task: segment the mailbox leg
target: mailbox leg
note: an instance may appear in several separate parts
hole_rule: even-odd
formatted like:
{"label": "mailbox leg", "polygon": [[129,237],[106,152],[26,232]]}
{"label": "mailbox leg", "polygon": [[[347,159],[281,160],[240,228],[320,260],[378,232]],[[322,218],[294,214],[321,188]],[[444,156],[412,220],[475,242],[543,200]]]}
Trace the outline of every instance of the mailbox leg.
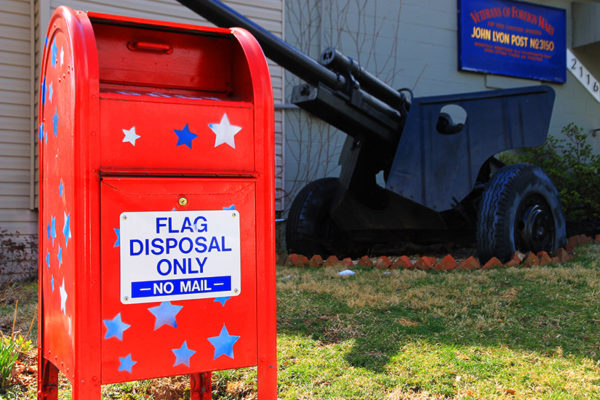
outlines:
{"label": "mailbox leg", "polygon": [[258,400],[273,400],[277,399],[277,372],[275,363],[266,363],[266,361],[263,365],[259,364],[258,367]]}
{"label": "mailbox leg", "polygon": [[190,396],[190,400],[211,400],[212,398],[211,376],[211,372],[206,372],[202,373],[190,374],[191,381]]}
{"label": "mailbox leg", "polygon": [[56,400],[58,397],[58,368],[48,360],[40,356],[40,360],[38,368],[39,372],[38,379],[38,400]]}
{"label": "mailbox leg", "polygon": [[72,400],[78,400],[101,399],[101,385],[91,382],[79,382],[75,379],[72,383]]}

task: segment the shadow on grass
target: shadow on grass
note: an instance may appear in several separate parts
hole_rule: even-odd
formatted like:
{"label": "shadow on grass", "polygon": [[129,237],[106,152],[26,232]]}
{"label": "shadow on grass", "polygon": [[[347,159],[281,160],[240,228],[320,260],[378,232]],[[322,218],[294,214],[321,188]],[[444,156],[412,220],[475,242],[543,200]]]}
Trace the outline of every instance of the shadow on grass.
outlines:
{"label": "shadow on grass", "polygon": [[[355,344],[345,358],[350,365],[381,373],[392,357],[402,352],[402,346],[418,341],[449,346],[507,347],[550,355],[558,351],[578,357],[600,360],[600,337],[597,333],[600,327],[600,272],[593,259],[581,262],[559,267],[487,271],[422,274],[410,282],[414,286],[402,293],[381,284],[382,273],[378,271],[360,271],[354,279],[360,279],[360,285],[370,285],[382,301],[355,307],[348,300],[353,293],[344,294],[343,288],[311,290],[305,285],[300,289],[288,284],[278,290],[278,333],[307,336],[326,345],[351,340]],[[322,284],[331,287],[351,282],[311,271],[303,271],[299,274],[310,274]],[[388,280],[401,275],[388,275]],[[397,274],[410,273],[398,270]]]}

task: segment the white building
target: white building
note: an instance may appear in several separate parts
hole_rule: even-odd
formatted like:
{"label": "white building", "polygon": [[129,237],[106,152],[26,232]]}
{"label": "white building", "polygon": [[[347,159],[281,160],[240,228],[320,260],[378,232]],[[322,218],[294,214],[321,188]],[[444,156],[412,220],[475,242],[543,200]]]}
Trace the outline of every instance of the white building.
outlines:
{"label": "white building", "polygon": [[[448,0],[226,0],[227,4],[272,32],[316,58],[324,47],[334,46],[356,59],[366,68],[394,87],[409,87],[419,96],[453,93],[539,84],[535,81],[489,74],[460,71],[457,67],[457,2]],[[204,23],[202,19],[173,0],[0,0],[0,228],[32,235],[37,233],[37,192],[36,123],[41,51],[50,15],[57,6],[65,5],[74,9],[188,23]],[[286,99],[297,79],[275,64],[270,62],[276,108],[277,210],[284,214],[295,193],[310,180],[338,174],[337,157],[345,135],[290,106]],[[560,8],[566,11],[567,46],[594,77],[600,77],[600,2],[589,0],[532,0],[533,3]],[[570,72],[565,83],[551,85],[557,93],[550,134],[556,134],[567,122],[574,122],[593,134],[600,129],[600,104]],[[600,137],[589,135],[595,149],[600,151]]]}

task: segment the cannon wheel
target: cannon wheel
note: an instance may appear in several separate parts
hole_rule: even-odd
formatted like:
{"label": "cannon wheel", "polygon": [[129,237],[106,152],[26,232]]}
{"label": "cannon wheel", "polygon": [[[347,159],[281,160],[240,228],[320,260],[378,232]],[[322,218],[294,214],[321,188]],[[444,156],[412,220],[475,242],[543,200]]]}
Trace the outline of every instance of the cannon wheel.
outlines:
{"label": "cannon wheel", "polygon": [[288,251],[302,254],[310,257],[316,253],[324,257],[330,254],[334,254],[338,251],[332,243],[340,242],[342,239],[340,230],[335,226],[329,214],[332,202],[340,185],[338,178],[322,178],[309,183],[298,194],[292,203],[288,216],[286,228],[286,242]]}
{"label": "cannon wheel", "polygon": [[478,255],[482,263],[495,256],[504,261],[508,260],[516,250],[523,252],[531,251],[536,252],[544,250],[550,253],[566,243],[566,227],[557,189],[545,173],[538,167],[526,164],[514,164],[502,168],[492,178],[482,197],[477,226]]}

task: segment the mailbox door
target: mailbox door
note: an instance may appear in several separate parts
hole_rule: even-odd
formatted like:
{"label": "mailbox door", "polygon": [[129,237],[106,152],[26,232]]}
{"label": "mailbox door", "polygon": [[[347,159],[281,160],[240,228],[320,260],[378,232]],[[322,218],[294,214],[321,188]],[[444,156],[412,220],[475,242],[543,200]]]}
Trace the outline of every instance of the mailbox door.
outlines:
{"label": "mailbox door", "polygon": [[[104,177],[101,187],[102,383],[109,383],[224,369],[245,367],[257,364],[256,255],[256,211],[255,207],[256,183],[254,179]],[[157,259],[151,257],[153,251],[160,254],[164,247],[143,248],[145,243],[151,245],[153,233],[135,224],[122,225],[121,218],[128,215],[159,222],[159,233],[182,231],[181,215],[197,215],[202,215],[208,227],[204,231],[190,218],[195,233],[206,236],[201,256],[197,254],[182,255],[176,276],[163,263],[161,273],[168,279],[190,289],[193,282],[197,283],[196,291],[199,298],[185,294],[186,300],[169,297],[160,292],[132,305],[122,295],[123,268],[128,268],[129,261],[121,262],[121,251],[140,255],[142,268],[148,268],[147,276],[157,273]],[[211,236],[221,223],[213,215],[221,216],[226,213],[231,216],[239,216],[239,234],[240,280],[239,294],[226,296],[208,293],[211,289],[202,276],[210,269],[221,268],[214,256],[220,252],[235,253],[230,240],[217,237],[211,245]],[[195,259],[205,260],[206,270],[199,271],[200,262]],[[139,281],[153,280],[137,273]],[[139,240],[132,244],[130,238],[138,233]],[[172,241],[182,237],[174,232]],[[191,249],[184,244],[184,251]],[[212,245],[212,252],[206,252]]]}

